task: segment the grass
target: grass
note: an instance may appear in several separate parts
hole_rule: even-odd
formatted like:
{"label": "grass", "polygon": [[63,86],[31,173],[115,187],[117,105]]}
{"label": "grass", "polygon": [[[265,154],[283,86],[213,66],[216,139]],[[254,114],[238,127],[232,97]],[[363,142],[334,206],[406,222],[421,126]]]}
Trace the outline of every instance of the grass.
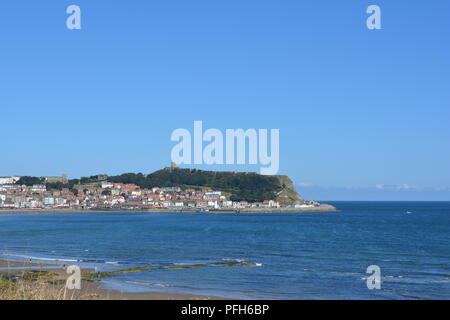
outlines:
{"label": "grass", "polygon": [[[66,290],[66,284],[64,280],[58,278],[56,274],[45,271],[31,271],[29,272],[22,272],[18,274],[6,275],[0,275],[0,300],[63,300],[74,299],[75,292]],[[86,295],[77,296],[76,299],[83,300],[90,300],[95,298],[96,294],[84,294]]]}
{"label": "grass", "polygon": [[25,272],[20,275],[4,277],[0,278],[0,300],[62,300],[64,293],[64,284],[62,286],[50,281],[52,277],[48,272]]}

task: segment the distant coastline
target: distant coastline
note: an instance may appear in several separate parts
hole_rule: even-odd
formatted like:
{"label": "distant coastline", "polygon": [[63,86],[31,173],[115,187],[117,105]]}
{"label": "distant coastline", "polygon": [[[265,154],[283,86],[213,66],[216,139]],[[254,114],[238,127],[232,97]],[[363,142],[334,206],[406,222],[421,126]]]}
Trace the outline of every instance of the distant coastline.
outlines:
{"label": "distant coastline", "polygon": [[171,166],[148,174],[136,173],[128,173],[117,176],[110,176],[103,174],[77,179],[69,179],[65,173],[60,177],[44,177],[20,176],[0,177],[0,213],[14,213],[23,212],[27,213],[56,212],[60,213],[83,212],[177,212],[246,213],[317,212],[336,211],[335,207],[312,200],[306,200],[299,195],[291,179],[287,176],[265,176],[250,172],[221,172],[179,168],[173,163]]}
{"label": "distant coastline", "polygon": [[149,209],[112,209],[108,208],[102,209],[66,209],[68,208],[60,209],[56,208],[34,209],[0,209],[0,214],[14,214],[27,213],[31,214],[46,213],[104,213],[108,212],[115,213],[127,213],[125,212],[134,213],[188,213],[233,213],[237,214],[244,213],[257,213],[261,214],[268,213],[292,213],[315,212],[335,212],[338,210],[334,206],[326,204],[322,204],[314,207],[306,207],[292,208],[288,207],[284,208],[247,208],[232,210],[234,209],[211,209],[206,211],[191,209],[193,210],[185,209],[165,209],[161,208]]}

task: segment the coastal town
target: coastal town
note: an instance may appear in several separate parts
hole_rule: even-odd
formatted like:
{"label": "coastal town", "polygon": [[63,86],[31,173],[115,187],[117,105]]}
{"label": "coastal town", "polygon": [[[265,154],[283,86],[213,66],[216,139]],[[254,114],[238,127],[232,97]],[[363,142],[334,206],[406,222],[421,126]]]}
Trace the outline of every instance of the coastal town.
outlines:
{"label": "coastal town", "polygon": [[[6,177],[0,177],[0,209],[5,210],[31,209],[38,210],[52,209],[91,210],[147,210],[190,211],[228,210],[237,211],[244,209],[278,209],[287,208],[281,206],[279,202],[272,200],[266,200],[259,202],[231,201],[226,192],[204,188],[157,187],[146,189],[133,184],[117,183],[107,181],[107,176],[99,177],[99,181],[92,183],[74,185],[70,189],[65,186],[68,180],[66,174],[59,177],[40,177],[42,183],[29,185],[21,184],[21,177],[16,176]],[[315,201],[306,201],[289,207],[295,209],[320,207],[319,203]]]}

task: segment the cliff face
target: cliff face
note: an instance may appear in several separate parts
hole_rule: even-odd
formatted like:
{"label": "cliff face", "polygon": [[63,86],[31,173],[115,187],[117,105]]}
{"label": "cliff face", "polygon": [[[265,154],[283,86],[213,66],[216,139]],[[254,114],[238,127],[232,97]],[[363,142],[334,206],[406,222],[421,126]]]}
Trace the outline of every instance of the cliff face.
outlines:
{"label": "cliff face", "polygon": [[280,176],[275,176],[278,180],[282,189],[281,191],[277,193],[277,196],[275,200],[279,202],[280,204],[284,206],[289,205],[301,204],[305,201],[304,200],[296,191],[292,181],[288,176],[278,175]]}

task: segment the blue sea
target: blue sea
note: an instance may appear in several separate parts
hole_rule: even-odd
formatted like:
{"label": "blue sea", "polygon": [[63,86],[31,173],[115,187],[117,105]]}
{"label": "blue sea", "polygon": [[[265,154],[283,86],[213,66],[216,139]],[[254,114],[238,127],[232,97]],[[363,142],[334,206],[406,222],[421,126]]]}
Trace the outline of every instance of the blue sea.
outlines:
{"label": "blue sea", "polygon": [[[8,214],[0,214],[0,259],[20,260],[29,259],[46,262],[59,261],[105,271],[128,269],[136,267],[167,267],[201,265],[194,268],[149,270],[134,273],[118,274],[102,279],[104,288],[135,292],[149,291],[208,295],[244,299],[450,299],[450,202],[329,202],[339,208],[338,212],[324,213],[228,214],[194,213],[142,213]],[[376,265],[381,269],[381,290],[367,289],[367,266]],[[240,266],[228,267],[223,262],[252,263],[253,267]]]}

